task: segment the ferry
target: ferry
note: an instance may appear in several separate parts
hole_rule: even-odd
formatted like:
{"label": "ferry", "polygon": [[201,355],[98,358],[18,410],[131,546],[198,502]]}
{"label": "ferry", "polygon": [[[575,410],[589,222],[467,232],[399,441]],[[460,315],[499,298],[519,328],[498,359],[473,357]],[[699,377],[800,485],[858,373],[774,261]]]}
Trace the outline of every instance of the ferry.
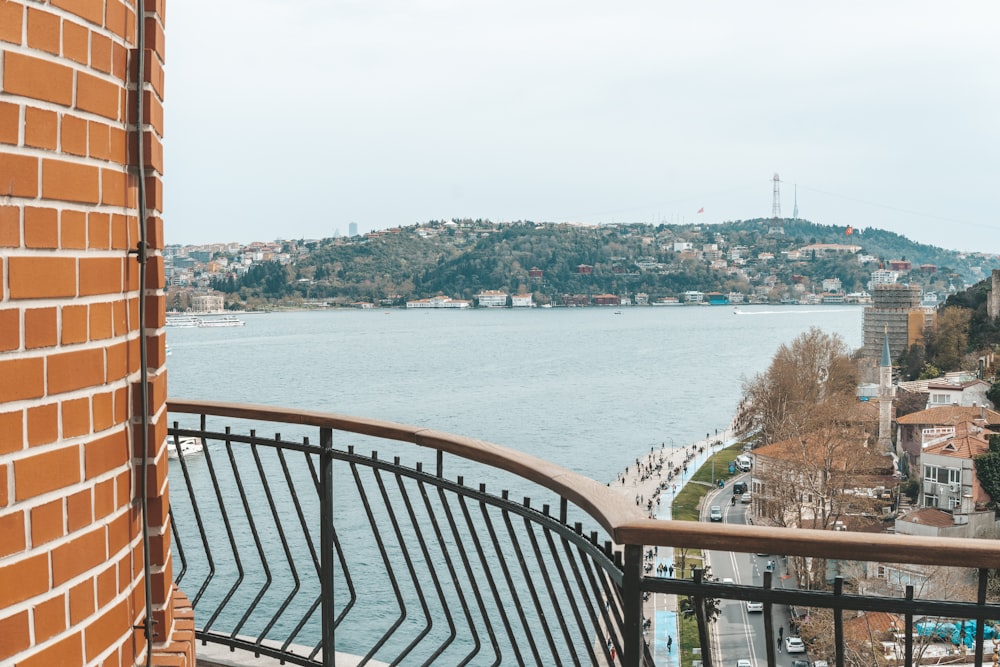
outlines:
{"label": "ferry", "polygon": [[231,327],[244,326],[245,322],[232,315],[227,315],[222,317],[206,318],[200,319],[199,323],[197,326],[205,328],[218,327]]}
{"label": "ferry", "polygon": [[166,316],[166,326],[170,327],[191,328],[200,326],[200,319],[192,316]]}

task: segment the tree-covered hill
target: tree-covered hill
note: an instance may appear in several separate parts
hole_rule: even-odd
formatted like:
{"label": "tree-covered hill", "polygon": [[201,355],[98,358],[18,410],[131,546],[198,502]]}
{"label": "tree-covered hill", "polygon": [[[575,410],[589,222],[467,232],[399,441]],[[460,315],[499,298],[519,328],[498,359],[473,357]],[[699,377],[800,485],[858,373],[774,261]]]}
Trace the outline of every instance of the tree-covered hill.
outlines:
{"label": "tree-covered hill", "polygon": [[[321,299],[342,302],[363,301],[394,303],[441,294],[470,300],[483,289],[535,294],[537,302],[557,301],[563,294],[597,294],[673,296],[690,290],[765,294],[775,299],[794,290],[820,293],[823,280],[838,279],[844,292],[864,291],[873,270],[888,266],[889,260],[909,260],[914,271],[899,279],[918,282],[927,289],[952,292],[978,280],[1000,265],[995,256],[969,255],[915,243],[897,234],[876,229],[852,230],[800,220],[782,220],[784,234],[767,234],[771,220],[757,219],[710,225],[680,225],[620,224],[596,226],[536,222],[497,223],[481,220],[434,221],[351,238],[334,238],[308,244],[311,249],[289,264],[258,262],[242,273],[235,270],[213,277],[211,286],[241,299]],[[840,254],[800,250],[814,244],[843,244],[861,246],[861,252]],[[936,272],[920,271],[920,265],[934,265]]]}

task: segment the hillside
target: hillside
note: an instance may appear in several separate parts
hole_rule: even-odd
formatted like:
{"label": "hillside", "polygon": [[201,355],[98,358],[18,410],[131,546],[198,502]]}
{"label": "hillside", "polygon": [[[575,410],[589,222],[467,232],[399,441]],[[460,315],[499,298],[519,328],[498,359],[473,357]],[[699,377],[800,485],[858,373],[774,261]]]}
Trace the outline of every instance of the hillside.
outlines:
{"label": "hillside", "polygon": [[[537,303],[558,302],[562,295],[606,293],[632,297],[639,292],[654,298],[679,295],[688,290],[744,294],[771,301],[805,293],[865,291],[873,270],[890,268],[890,262],[908,261],[912,267],[897,278],[946,295],[980,280],[1000,264],[996,256],[965,254],[916,243],[897,234],[876,229],[852,230],[797,220],[783,220],[784,235],[767,235],[769,220],[760,219],[709,225],[674,225],[622,224],[598,226],[530,222],[496,223],[480,220],[436,221],[356,237],[292,242],[300,250],[293,262],[257,262],[244,271],[234,268],[212,276],[211,287],[232,294],[231,300],[263,299],[270,300],[319,299],[345,303],[359,301],[393,303],[440,294],[468,300],[484,289],[534,294]],[[811,248],[815,244],[851,245],[861,248],[838,252]],[[839,290],[823,289],[828,286],[839,280]]]}

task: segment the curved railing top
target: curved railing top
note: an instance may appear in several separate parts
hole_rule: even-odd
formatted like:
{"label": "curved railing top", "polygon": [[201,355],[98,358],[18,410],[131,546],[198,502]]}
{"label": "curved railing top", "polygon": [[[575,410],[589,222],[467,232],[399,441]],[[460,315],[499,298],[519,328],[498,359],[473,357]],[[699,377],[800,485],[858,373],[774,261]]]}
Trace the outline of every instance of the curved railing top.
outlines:
{"label": "curved railing top", "polygon": [[655,545],[821,557],[826,558],[982,568],[1000,568],[1000,540],[951,538],[772,527],[646,519],[639,508],[605,485],[540,458],[490,442],[420,427],[338,414],[261,405],[171,399],[167,404],[168,411],[320,427],[410,443],[445,452],[515,474],[550,490],[573,503],[594,518],[610,535],[617,544]]}
{"label": "curved railing top", "polygon": [[451,454],[509,472],[546,488],[573,503],[591,516],[617,541],[616,528],[642,518],[642,512],[625,498],[601,483],[540,458],[490,442],[420,427],[384,421],[309,410],[297,410],[263,405],[227,403],[208,401],[170,399],[167,405],[168,411],[331,428],[335,430],[410,443]]}

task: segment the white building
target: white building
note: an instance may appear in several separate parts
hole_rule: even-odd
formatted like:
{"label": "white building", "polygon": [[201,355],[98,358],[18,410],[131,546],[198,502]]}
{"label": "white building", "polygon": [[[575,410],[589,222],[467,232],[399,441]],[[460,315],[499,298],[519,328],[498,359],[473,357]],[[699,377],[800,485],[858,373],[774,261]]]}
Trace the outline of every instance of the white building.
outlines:
{"label": "white building", "polygon": [[436,296],[426,299],[421,299],[406,302],[406,308],[467,308],[471,305],[469,301],[463,300],[454,300],[448,297],[440,296]]}
{"label": "white building", "polygon": [[533,299],[532,294],[520,294],[511,296],[512,307],[533,307]]}
{"label": "white building", "polygon": [[476,295],[475,298],[477,300],[479,307],[489,308],[502,307],[507,307],[508,294],[500,291],[492,290],[486,290]]}

